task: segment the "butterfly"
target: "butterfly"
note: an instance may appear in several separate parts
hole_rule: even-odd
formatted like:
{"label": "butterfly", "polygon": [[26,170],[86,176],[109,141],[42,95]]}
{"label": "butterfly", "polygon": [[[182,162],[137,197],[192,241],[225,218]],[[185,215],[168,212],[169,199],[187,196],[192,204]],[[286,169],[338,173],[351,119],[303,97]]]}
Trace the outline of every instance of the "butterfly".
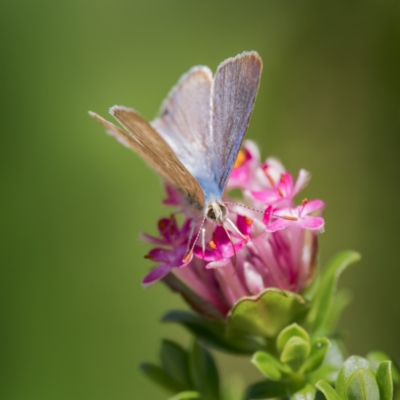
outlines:
{"label": "butterfly", "polygon": [[103,125],[109,134],[115,137],[120,142],[140,155],[167,181],[179,190],[190,205],[203,214],[203,218],[221,225],[227,220],[228,210],[222,199],[230,175],[247,130],[258,90],[262,68],[262,60],[256,51],[242,53],[221,63],[218,67],[214,78],[210,69],[204,66],[195,66],[183,75],[164,101],[159,115],[154,121],[149,122],[133,109],[122,106],[113,106],[110,110],[111,114],[125,130],[109,122],[93,112],[88,113]]}

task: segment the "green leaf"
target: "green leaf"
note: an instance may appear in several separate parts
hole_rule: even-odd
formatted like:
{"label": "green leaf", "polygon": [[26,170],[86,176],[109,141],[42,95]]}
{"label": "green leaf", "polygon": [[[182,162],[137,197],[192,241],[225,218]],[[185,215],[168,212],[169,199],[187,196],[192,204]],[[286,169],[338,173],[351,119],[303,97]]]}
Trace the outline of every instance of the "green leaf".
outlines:
{"label": "green leaf", "polygon": [[149,363],[143,363],[139,365],[140,370],[152,381],[163,388],[167,391],[171,393],[176,393],[182,391],[183,389],[180,384],[176,382],[160,367],[156,365]]}
{"label": "green leaf", "polygon": [[379,389],[374,376],[371,372],[363,368],[360,368],[347,379],[346,384],[346,394],[347,400],[380,400],[380,396]]}
{"label": "green leaf", "polygon": [[290,396],[290,400],[314,400],[316,391],[314,387],[310,384],[306,384],[303,388],[297,391]]}
{"label": "green leaf", "polygon": [[284,363],[287,363],[296,372],[303,364],[306,359],[310,353],[311,348],[309,342],[297,336],[294,336],[288,340],[280,356],[280,360]]}
{"label": "green leaf", "polygon": [[283,397],[287,397],[288,393],[288,389],[286,385],[281,382],[267,381],[262,381],[251,385],[247,390],[246,396],[246,400],[266,399]]}
{"label": "green leaf", "polygon": [[327,400],[343,400],[329,383],[323,380],[320,380],[315,384],[316,388],[322,392]]}
{"label": "green leaf", "polygon": [[319,287],[313,300],[310,312],[308,313],[307,320],[309,324],[313,327],[312,331],[325,331],[330,320],[330,314],[332,310],[332,298],[335,292],[338,280],[341,274],[346,268],[360,259],[360,254],[352,251],[346,251],[339,254],[330,261],[323,274]]}
{"label": "green leaf", "polygon": [[284,291],[274,288],[266,288],[263,292],[256,296],[242,298],[233,306],[228,315],[228,332],[233,335],[239,333],[262,336],[269,338],[274,338],[284,327],[293,322],[304,318],[305,312],[308,308],[306,301],[299,295],[288,291]]}
{"label": "green leaf", "polygon": [[374,351],[367,354],[366,358],[369,360],[373,367],[376,372],[380,363],[383,361],[391,361],[391,368],[392,376],[394,383],[399,383],[400,381],[400,374],[399,370],[389,355],[383,352],[378,351]]}
{"label": "green leaf", "polygon": [[391,361],[382,361],[379,366],[376,373],[376,380],[379,388],[380,396],[380,400],[393,400],[393,383],[391,367]]}
{"label": "green leaf", "polygon": [[314,340],[311,347],[311,351],[309,356],[304,363],[300,371],[301,374],[305,374],[315,370],[319,368],[324,360],[325,357],[331,345],[331,343],[327,338],[323,337],[322,338],[318,338]]}
{"label": "green leaf", "polygon": [[332,298],[332,300],[329,313],[326,316],[323,326],[324,331],[328,332],[332,332],[335,328],[340,317],[344,309],[348,306],[352,299],[352,295],[350,291],[345,289],[342,289],[335,294]]}
{"label": "green leaf", "polygon": [[280,380],[282,376],[282,372],[290,373],[290,369],[288,372],[286,365],[285,367],[280,361],[270,354],[266,352],[262,351],[258,351],[252,357],[251,361],[259,370],[264,376],[271,380],[276,381]]}
{"label": "green leaf", "polygon": [[189,371],[188,353],[181,346],[174,342],[169,340],[164,339],[162,343],[160,351],[160,355],[161,363],[163,368],[172,379],[177,382],[185,389],[191,389],[191,385]]}
{"label": "green leaf", "polygon": [[221,400],[244,400],[244,384],[241,376],[229,376],[223,380]]}
{"label": "green leaf", "polygon": [[222,321],[213,321],[186,311],[169,311],[162,319],[163,322],[171,322],[180,324],[196,336],[196,338],[208,346],[227,352],[237,354],[252,354],[256,351],[262,349],[265,345],[265,340],[250,337],[242,334],[238,334],[227,337],[226,332],[226,324]]}
{"label": "green leaf", "polygon": [[319,381],[322,380],[326,381],[330,383],[334,383],[337,377],[338,372],[338,368],[335,366],[327,364],[322,364],[319,368],[312,372],[308,375],[308,381],[313,384],[314,384]]}
{"label": "green leaf", "polygon": [[200,397],[200,393],[193,391],[187,391],[179,393],[178,394],[168,399],[169,400],[186,400],[199,399]]}
{"label": "green leaf", "polygon": [[219,387],[219,377],[217,368],[211,354],[205,348],[201,346],[195,341],[193,344],[189,357],[191,379],[197,391],[209,398],[212,399],[218,400],[220,392]]}
{"label": "green leaf", "polygon": [[281,353],[289,339],[290,339],[295,336],[297,336],[309,342],[310,340],[309,334],[301,327],[297,324],[295,323],[293,324],[288,326],[282,330],[278,336],[277,341],[277,348],[279,353]]}
{"label": "green leaf", "polygon": [[361,357],[355,356],[351,356],[344,362],[343,366],[339,372],[336,383],[336,389],[338,393],[342,398],[346,398],[346,383],[350,376],[354,374],[358,369],[363,369],[373,374],[375,373],[370,363],[365,359]]}

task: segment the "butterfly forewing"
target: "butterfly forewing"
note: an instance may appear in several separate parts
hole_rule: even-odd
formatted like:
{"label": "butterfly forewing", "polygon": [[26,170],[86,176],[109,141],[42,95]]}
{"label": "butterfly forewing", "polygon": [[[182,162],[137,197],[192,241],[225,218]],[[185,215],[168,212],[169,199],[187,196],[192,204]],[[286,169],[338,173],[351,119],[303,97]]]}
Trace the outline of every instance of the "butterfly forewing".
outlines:
{"label": "butterfly forewing", "polygon": [[211,115],[211,105],[212,73],[208,67],[199,66],[193,68],[179,80],[178,84],[173,88],[162,106],[159,118],[152,122],[153,127],[160,133],[185,167],[196,179],[203,186],[206,182],[215,182],[215,173],[212,160],[214,144],[211,139],[210,125]]}
{"label": "butterfly forewing", "polygon": [[120,106],[114,106],[110,111],[111,113],[129,133],[125,132],[96,114],[91,113],[92,116],[104,125],[107,131],[128,147],[135,151],[151,165],[159,174],[183,193],[194,207],[200,210],[204,208],[204,195],[198,183],[182,164],[168,145],[163,139],[143,117],[134,110]]}
{"label": "butterfly forewing", "polygon": [[223,193],[247,129],[258,90],[262,66],[262,60],[256,52],[247,52],[226,60],[220,64],[214,79],[212,98],[212,132],[214,147],[214,155],[213,159],[215,163],[214,170],[218,171],[217,181],[219,189]]}

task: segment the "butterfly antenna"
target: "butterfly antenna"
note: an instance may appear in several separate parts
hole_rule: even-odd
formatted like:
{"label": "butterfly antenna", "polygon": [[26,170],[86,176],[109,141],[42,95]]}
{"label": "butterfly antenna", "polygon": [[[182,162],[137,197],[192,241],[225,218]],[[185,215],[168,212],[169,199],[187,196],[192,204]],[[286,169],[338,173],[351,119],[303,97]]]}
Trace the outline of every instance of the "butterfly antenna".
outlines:
{"label": "butterfly antenna", "polygon": [[232,239],[228,231],[223,224],[222,226],[225,231],[232,246],[232,247],[234,254],[234,268],[235,272],[234,275],[236,274],[237,270],[237,256],[235,247]]}
{"label": "butterfly antenna", "polygon": [[[203,217],[199,230],[193,243],[190,249],[185,256],[182,261],[183,263],[187,263],[190,259],[192,257],[194,248],[199,237],[202,231],[203,226],[206,218],[206,216]],[[191,237],[189,240],[189,244],[190,242],[190,241]]]}
{"label": "butterfly antenna", "polygon": [[224,204],[238,206],[254,211],[265,215],[270,215],[277,218],[289,220],[297,220],[297,218],[288,216],[281,216],[276,214],[270,213],[244,205],[239,203],[228,202],[224,202]]}

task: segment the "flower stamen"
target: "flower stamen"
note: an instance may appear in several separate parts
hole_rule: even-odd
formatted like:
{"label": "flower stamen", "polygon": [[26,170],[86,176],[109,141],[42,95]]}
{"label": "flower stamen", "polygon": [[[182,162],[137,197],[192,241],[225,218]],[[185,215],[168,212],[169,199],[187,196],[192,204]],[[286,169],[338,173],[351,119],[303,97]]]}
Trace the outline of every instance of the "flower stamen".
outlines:
{"label": "flower stamen", "polygon": [[193,254],[192,250],[191,249],[183,259],[182,262],[186,264],[188,261],[189,263],[189,261]]}
{"label": "flower stamen", "polygon": [[[290,221],[298,221],[298,218],[297,217],[289,216],[278,216],[274,215],[275,216],[282,219]],[[270,214],[272,215],[274,214]]]}
{"label": "flower stamen", "polygon": [[268,165],[265,164],[261,166],[262,169],[269,182],[272,187],[276,186],[275,180],[272,177],[267,171],[268,169]]}
{"label": "flower stamen", "polygon": [[240,150],[237,157],[233,168],[236,169],[242,166],[246,160],[246,155],[244,151],[242,150]]}
{"label": "flower stamen", "polygon": [[254,221],[250,218],[246,216],[244,216],[245,221],[248,226],[252,226],[253,222]]}

